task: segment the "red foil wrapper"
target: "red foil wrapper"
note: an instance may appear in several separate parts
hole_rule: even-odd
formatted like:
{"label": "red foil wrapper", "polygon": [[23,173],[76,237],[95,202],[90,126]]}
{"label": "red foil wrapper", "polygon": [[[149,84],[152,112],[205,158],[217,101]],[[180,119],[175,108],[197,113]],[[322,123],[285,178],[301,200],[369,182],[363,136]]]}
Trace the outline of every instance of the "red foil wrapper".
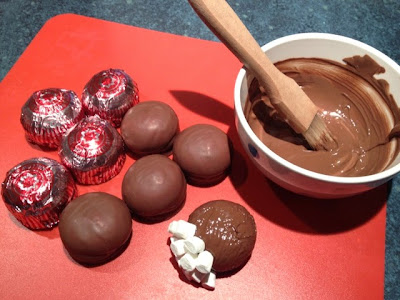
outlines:
{"label": "red foil wrapper", "polygon": [[121,170],[125,161],[126,157],[122,138],[118,132],[108,121],[104,120],[97,116],[87,116],[80,122],[63,137],[59,153],[62,163],[71,170],[77,181],[82,184],[99,184],[107,181],[116,176]]}
{"label": "red foil wrapper", "polygon": [[69,90],[53,88],[40,90],[33,93],[21,109],[21,114],[20,121],[26,133],[27,139],[31,142],[49,148],[57,148],[60,144],[62,136],[66,133],[66,131],[80,121],[84,116],[84,110],[81,102],[75,93]]}
{"label": "red foil wrapper", "polygon": [[107,120],[115,127],[119,127],[124,116],[128,110],[139,102],[139,94],[137,84],[133,81],[129,75],[122,70],[116,69],[109,69],[107,70],[103,70],[92,77],[85,87],[82,96],[82,102],[87,115],[98,115],[103,119]]}
{"label": "red foil wrapper", "polygon": [[14,216],[14,217],[26,227],[33,230],[50,229],[58,224],[60,215],[65,206],[76,196],[76,187],[72,176],[68,170],[58,162],[54,160],[46,158],[35,158],[24,161],[17,165],[7,172],[6,177],[2,184],[2,197],[7,208]]}

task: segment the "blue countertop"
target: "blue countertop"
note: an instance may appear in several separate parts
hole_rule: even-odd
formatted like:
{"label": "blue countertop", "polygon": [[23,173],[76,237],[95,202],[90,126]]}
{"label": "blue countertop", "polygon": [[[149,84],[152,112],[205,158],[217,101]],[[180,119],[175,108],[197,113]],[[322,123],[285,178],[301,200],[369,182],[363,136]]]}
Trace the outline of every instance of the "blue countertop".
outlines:
{"label": "blue countertop", "polygon": [[[258,0],[243,0],[237,1],[229,0],[230,4],[261,45],[280,37],[290,34],[304,32],[322,32],[338,34],[350,37],[371,45],[384,53],[400,64],[400,0],[386,0],[378,1],[372,0],[354,1],[336,0],[324,1],[308,0],[298,1],[282,0],[278,1]],[[217,40],[197,16],[186,1],[144,0],[91,0],[87,1],[35,0],[30,1],[18,0],[0,0],[0,79],[1,81],[46,21],[57,14],[73,13],[140,27],[210,40]],[[400,299],[400,201],[400,175],[392,180],[392,186],[387,207],[385,274],[385,299]]]}

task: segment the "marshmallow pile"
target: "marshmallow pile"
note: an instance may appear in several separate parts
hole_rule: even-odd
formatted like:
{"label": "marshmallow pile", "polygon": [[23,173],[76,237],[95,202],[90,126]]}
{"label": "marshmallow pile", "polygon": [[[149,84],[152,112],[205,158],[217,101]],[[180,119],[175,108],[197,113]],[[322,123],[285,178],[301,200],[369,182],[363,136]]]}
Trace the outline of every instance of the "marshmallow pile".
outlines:
{"label": "marshmallow pile", "polygon": [[196,225],[183,220],[171,222],[167,230],[173,235],[170,238],[170,247],[171,251],[175,257],[179,266],[188,280],[193,280],[208,289],[215,289],[216,274],[211,270],[214,258],[212,254],[209,251],[205,250],[205,244],[203,240],[195,235],[196,229]]}

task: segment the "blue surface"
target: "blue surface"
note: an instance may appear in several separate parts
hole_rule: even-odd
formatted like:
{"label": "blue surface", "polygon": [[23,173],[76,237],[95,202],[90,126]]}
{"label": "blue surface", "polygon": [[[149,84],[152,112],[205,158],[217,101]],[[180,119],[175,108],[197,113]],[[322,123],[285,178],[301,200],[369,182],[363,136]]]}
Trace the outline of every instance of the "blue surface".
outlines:
{"label": "blue surface", "polygon": [[[400,0],[364,0],[360,1],[350,0],[310,1],[280,0],[243,0],[239,1],[228,1],[261,45],[275,39],[290,34],[304,32],[324,32],[338,34],[357,39],[378,49],[400,64]],[[42,1],[0,0],[0,79],[1,81],[46,21],[53,16],[65,13],[74,13],[146,28],[210,40],[216,40],[215,36],[202,23],[186,1],[144,0],[118,0],[58,1],[46,0]],[[385,286],[385,299],[400,299],[400,201],[400,176],[392,180],[392,187],[387,207]]]}

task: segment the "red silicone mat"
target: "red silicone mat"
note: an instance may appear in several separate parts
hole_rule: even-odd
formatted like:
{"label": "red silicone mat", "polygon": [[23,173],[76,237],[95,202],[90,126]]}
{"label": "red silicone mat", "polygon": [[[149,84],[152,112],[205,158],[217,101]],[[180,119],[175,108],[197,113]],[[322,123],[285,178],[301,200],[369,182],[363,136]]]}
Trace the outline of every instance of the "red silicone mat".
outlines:
{"label": "red silicone mat", "polygon": [[[0,85],[0,172],[2,181],[7,170],[23,160],[37,156],[45,156],[58,159],[56,151],[44,152],[27,144],[19,120],[20,108],[33,91],[50,87],[60,87],[74,90],[80,95],[86,82],[96,73],[107,68],[123,68],[139,85],[141,101],[162,100],[171,105],[179,117],[181,129],[197,123],[208,123],[217,126],[227,133],[233,142],[235,153],[231,175],[218,185],[210,188],[188,187],[186,204],[180,212],[170,220],[150,225],[133,222],[133,236],[126,251],[108,264],[91,268],[83,267],[71,260],[62,245],[57,227],[50,231],[33,232],[23,227],[9,214],[4,205],[0,204],[0,299],[242,299],[246,297],[256,299],[383,299],[384,273],[385,222],[387,191],[386,185],[356,197],[338,200],[318,200],[301,197],[283,190],[264,178],[248,160],[238,138],[234,125],[233,94],[234,81],[241,65],[222,44],[148,30],[75,15],[60,15],[47,22]],[[258,229],[257,242],[251,258],[243,268],[230,276],[217,279],[215,291],[209,291],[186,282],[176,269],[167,244],[168,236],[167,227],[171,220],[184,219],[199,205],[212,199],[228,199],[244,205],[254,215]],[[121,182],[124,174],[134,160],[129,157],[123,170],[115,179],[98,186],[78,186],[80,194],[91,191],[103,191],[121,197]]]}

